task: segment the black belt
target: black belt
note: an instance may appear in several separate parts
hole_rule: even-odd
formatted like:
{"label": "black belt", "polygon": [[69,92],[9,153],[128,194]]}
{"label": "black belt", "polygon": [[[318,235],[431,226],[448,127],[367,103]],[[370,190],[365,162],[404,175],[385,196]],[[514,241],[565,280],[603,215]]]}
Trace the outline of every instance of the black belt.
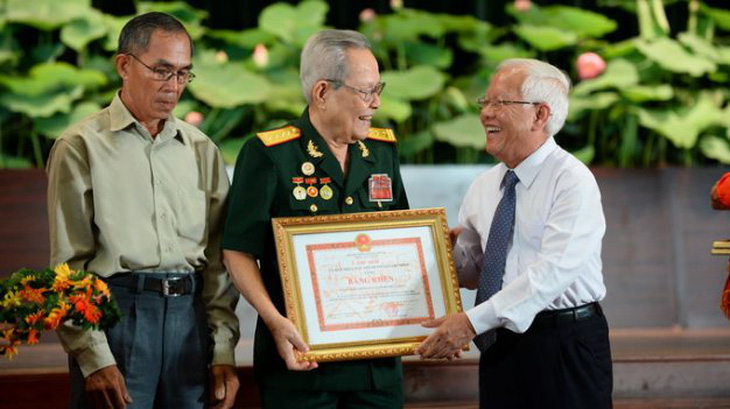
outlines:
{"label": "black belt", "polygon": [[196,291],[202,291],[202,280],[195,273],[186,274],[182,274],[175,276],[158,278],[153,275],[162,273],[118,273],[105,279],[106,283],[139,291],[143,290],[158,293],[165,297],[175,297],[183,295],[191,294]]}
{"label": "black belt", "polygon": [[600,305],[596,302],[573,308],[571,308],[556,310],[549,310],[538,313],[533,322],[530,328],[538,328],[557,327],[566,324],[585,320],[598,315],[602,315],[602,311]]}

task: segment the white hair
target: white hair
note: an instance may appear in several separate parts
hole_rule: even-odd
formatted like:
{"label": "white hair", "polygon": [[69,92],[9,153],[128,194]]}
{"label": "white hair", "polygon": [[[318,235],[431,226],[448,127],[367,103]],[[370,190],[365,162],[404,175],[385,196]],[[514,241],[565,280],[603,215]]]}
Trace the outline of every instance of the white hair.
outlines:
{"label": "white hair", "polygon": [[563,126],[568,113],[569,101],[569,94],[571,85],[569,77],[563,72],[551,64],[533,59],[509,59],[502,62],[497,68],[497,72],[509,68],[523,69],[526,74],[521,90],[522,98],[528,101],[545,103],[550,107],[551,115],[546,125],[547,136],[552,136],[558,133]]}
{"label": "white hair", "polygon": [[[331,80],[343,82],[348,74],[348,64],[346,52],[349,48],[362,49],[371,49],[370,41],[362,34],[351,30],[335,30],[329,29],[320,31],[309,38],[302,51],[300,65],[300,79],[304,96],[308,103],[311,103],[311,93],[314,86],[320,80]],[[334,84],[335,89],[342,84]]]}

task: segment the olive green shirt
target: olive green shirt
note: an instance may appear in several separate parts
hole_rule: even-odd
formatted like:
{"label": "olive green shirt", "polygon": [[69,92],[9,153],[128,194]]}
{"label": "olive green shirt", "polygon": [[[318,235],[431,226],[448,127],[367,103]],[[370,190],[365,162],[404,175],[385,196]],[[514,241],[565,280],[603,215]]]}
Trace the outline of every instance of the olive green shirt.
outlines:
{"label": "olive green shirt", "polygon": [[[291,127],[278,132],[284,136],[299,133],[299,137],[285,141],[270,140],[266,143],[258,137],[246,142],[239,155],[233,179],[225,228],[223,248],[251,254],[259,261],[263,282],[272,301],[282,315],[286,315],[271,222],[271,218],[280,217],[320,215],[407,209],[408,203],[400,173],[396,143],[369,139],[349,145],[349,166],[347,176],[343,173],[339,163],[310,121],[307,110]],[[282,388],[328,390],[367,390],[371,388],[401,388],[402,374],[400,359],[393,358],[327,363],[321,363],[317,369],[305,372],[289,371],[279,355],[271,333],[260,318],[256,328],[254,348],[254,370],[259,384]],[[386,175],[391,179],[393,201],[370,201],[369,181],[373,175]],[[297,178],[305,178],[299,185],[303,187],[315,186],[321,193],[325,184],[331,189],[332,195],[318,193],[300,200],[293,193],[298,184]]]}
{"label": "olive green shirt", "polygon": [[[150,272],[198,272],[202,274],[204,285],[203,294],[214,347],[212,364],[234,364],[234,349],[239,337],[238,321],[234,311],[239,296],[221,262],[222,225],[229,182],[222,158],[215,144],[195,127],[173,117],[166,120],[162,131],[154,138],[131,114],[117,95],[110,106],[70,127],[55,143],[48,162],[48,209],[52,266],[62,263],[107,277],[119,272],[139,271]],[[85,331],[68,323],[58,331],[64,349],[78,361],[84,376],[115,363],[104,333],[100,331]]]}

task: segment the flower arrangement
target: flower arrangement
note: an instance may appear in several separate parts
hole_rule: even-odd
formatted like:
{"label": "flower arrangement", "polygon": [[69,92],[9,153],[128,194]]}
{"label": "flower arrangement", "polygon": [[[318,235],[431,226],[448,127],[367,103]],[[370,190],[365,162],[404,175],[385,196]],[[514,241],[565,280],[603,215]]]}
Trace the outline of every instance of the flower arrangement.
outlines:
{"label": "flower arrangement", "polygon": [[18,353],[17,347],[23,342],[29,345],[37,344],[42,330],[54,330],[65,321],[71,321],[74,325],[87,329],[103,330],[112,327],[120,318],[121,314],[105,282],[92,273],[72,270],[67,264],[62,264],[53,269],[47,268],[41,272],[25,268],[14,273],[7,279],[0,283],[0,323],[4,323],[0,332],[0,355],[10,359]]}

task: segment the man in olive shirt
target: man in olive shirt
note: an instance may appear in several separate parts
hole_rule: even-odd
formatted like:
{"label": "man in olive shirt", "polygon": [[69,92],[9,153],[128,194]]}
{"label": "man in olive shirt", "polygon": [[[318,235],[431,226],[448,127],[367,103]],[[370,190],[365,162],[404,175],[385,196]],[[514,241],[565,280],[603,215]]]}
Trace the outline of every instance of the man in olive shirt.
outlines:
{"label": "man in olive shirt", "polygon": [[400,174],[395,139],[391,130],[370,128],[370,119],[380,104],[381,83],[377,63],[364,36],[353,31],[325,30],[314,35],[305,45],[301,59],[301,82],[308,105],[301,118],[288,126],[259,134],[245,145],[238,158],[229,200],[229,208],[224,237],[224,261],[238,288],[259,313],[254,345],[254,369],[261,391],[263,408],[401,408],[403,400],[400,358],[391,358],[318,364],[296,361],[296,351],[307,351],[307,345],[286,315],[271,224],[273,217],[320,215],[406,209],[408,205]]}
{"label": "man in olive shirt", "polygon": [[238,295],[222,266],[220,248],[225,202],[229,184],[221,156],[215,145],[196,128],[172,116],[172,111],[186,85],[192,78],[192,41],[182,25],[174,17],[161,13],[149,13],[130,20],[121,32],[116,67],[124,85],[109,107],[70,127],[55,143],[48,165],[48,202],[52,265],[68,262],[72,268],[88,270],[104,277],[123,313],[121,322],[107,332],[86,331],[69,324],[59,330],[60,339],[69,356],[72,388],[72,407],[78,407],[203,408],[207,403],[209,370],[212,388],[210,401],[220,407],[232,407],[238,385],[234,364],[234,348],[238,338],[238,322],[234,312]]}

